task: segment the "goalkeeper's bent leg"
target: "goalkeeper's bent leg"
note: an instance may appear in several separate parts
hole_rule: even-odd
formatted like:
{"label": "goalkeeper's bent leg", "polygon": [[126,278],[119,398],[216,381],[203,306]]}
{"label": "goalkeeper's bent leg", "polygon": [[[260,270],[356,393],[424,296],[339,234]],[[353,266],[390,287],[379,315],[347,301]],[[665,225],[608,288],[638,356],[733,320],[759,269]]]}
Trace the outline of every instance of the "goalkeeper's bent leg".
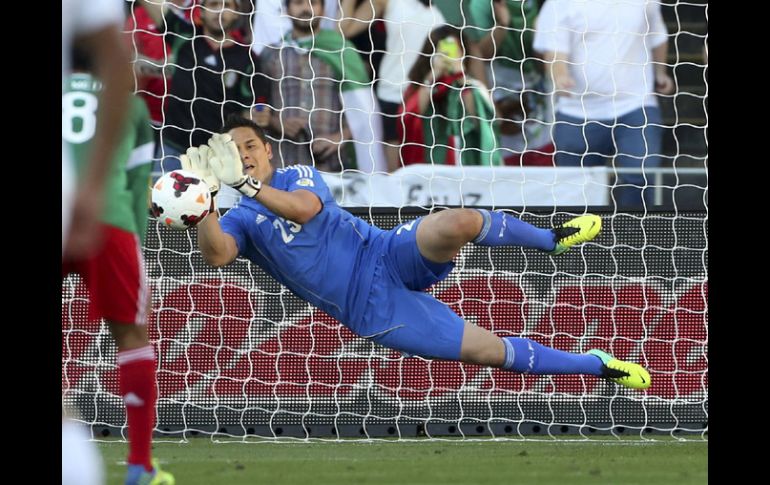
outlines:
{"label": "goalkeeper's bent leg", "polygon": [[543,251],[552,251],[556,245],[555,233],[550,229],[539,228],[518,218],[499,211],[491,211],[483,209],[477,209],[482,216],[483,220],[482,228],[478,235],[473,241],[476,245],[487,246],[518,246],[539,249]]}

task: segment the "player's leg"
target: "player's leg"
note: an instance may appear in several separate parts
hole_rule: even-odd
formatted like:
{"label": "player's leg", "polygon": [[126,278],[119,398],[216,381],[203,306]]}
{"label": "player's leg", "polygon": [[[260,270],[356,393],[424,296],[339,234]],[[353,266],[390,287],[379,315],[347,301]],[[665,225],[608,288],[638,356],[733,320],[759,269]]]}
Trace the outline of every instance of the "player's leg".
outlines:
{"label": "player's leg", "polygon": [[380,294],[372,318],[382,322],[389,322],[387,331],[373,338],[377,343],[411,355],[448,360],[458,360],[463,362],[494,367],[521,373],[538,374],[585,374],[606,378],[628,387],[644,389],[650,386],[649,373],[637,364],[620,361],[601,351],[591,351],[585,354],[575,354],[544,346],[530,339],[517,337],[500,337],[486,329],[465,322],[446,305],[427,293],[391,285],[385,293]]}
{"label": "player's leg", "polygon": [[619,118],[612,129],[613,137],[617,146],[617,155],[614,161],[617,168],[642,169],[637,173],[622,173],[618,175],[617,185],[613,190],[613,197],[619,208],[626,209],[641,209],[652,206],[654,193],[651,173],[644,173],[648,169],[653,169],[660,166],[661,162],[660,158],[663,130],[660,112],[658,108],[650,106],[638,109]]}
{"label": "player's leg", "polygon": [[429,260],[440,263],[452,260],[463,246],[469,242],[489,246],[521,246],[550,251],[556,247],[556,235],[552,229],[539,228],[503,212],[480,209],[450,209],[433,213],[423,218],[416,229],[417,244],[421,254]]}
{"label": "player's leg", "polygon": [[375,300],[369,318],[382,323],[387,330],[371,338],[376,342],[410,355],[447,360],[458,360],[463,362],[494,367],[521,373],[538,374],[585,374],[608,378],[624,386],[645,389],[651,384],[649,374],[640,365],[620,361],[600,351],[594,351],[584,354],[574,354],[544,346],[530,339],[517,337],[500,337],[486,329],[465,322],[445,304],[426,293],[391,284],[384,290],[376,289]]}
{"label": "player's leg", "polygon": [[516,337],[500,337],[481,327],[465,322],[465,326],[460,354],[460,359],[464,362],[506,369],[521,373],[542,374],[578,374],[601,375],[602,367],[601,360],[595,356],[586,354],[575,354],[561,351],[543,346],[529,339]]}
{"label": "player's leg", "polygon": [[[427,293],[394,286],[388,288],[386,293],[378,293],[373,318],[379,321],[388,321],[392,330],[374,339],[378,343],[412,355],[449,360],[458,360],[469,363],[538,374],[577,373],[600,375],[602,361],[594,356],[578,355],[547,349],[562,355],[563,361],[554,364],[554,358],[540,358],[542,354],[538,352],[533,361],[529,347],[539,351],[541,346],[527,339],[509,337],[501,338],[488,330],[466,322],[446,305]],[[578,357],[578,364],[566,366],[566,360],[573,356]],[[565,371],[561,372],[558,364],[563,364]]]}
{"label": "player's leg", "polygon": [[438,263],[443,263],[453,260],[463,246],[477,237],[482,228],[483,218],[480,212],[473,209],[450,209],[432,213],[418,220],[401,227],[410,229],[409,224],[417,223],[416,234],[416,240],[419,251],[428,260]]}
{"label": "player's leg", "polygon": [[592,375],[609,379],[630,388],[645,389],[650,386],[651,380],[648,372],[638,364],[621,361],[600,350],[592,350],[584,354],[578,354],[562,351],[542,345],[530,339],[518,337],[500,337],[485,329],[466,322],[460,352],[460,360],[464,362],[500,368],[516,372],[539,375],[574,374]]}
{"label": "player's leg", "polygon": [[119,380],[120,392],[125,404],[128,428],[129,450],[127,461],[128,467],[125,484],[139,484],[144,483],[174,485],[174,477],[161,469],[156,460],[151,459],[152,435],[155,424],[155,410],[157,398],[155,352],[148,340],[146,321],[146,312],[142,312],[144,320],[142,324],[108,320],[109,327],[118,348],[117,360],[119,371]]}
{"label": "player's leg", "polygon": [[573,246],[591,240],[597,236],[601,228],[601,219],[597,216],[589,214],[575,218],[556,228],[539,228],[505,212],[482,209],[450,209],[426,216],[418,225],[416,231],[416,239],[420,253],[430,261],[441,263],[452,260],[464,245],[470,242],[483,246],[518,246],[537,249],[555,254],[561,254]]}
{"label": "player's leg", "polygon": [[138,238],[135,234],[116,228],[107,226],[104,248],[94,260],[89,272],[91,276],[89,286],[92,299],[92,309],[98,312],[107,321],[118,348],[117,361],[119,372],[119,387],[126,409],[129,443],[127,484],[134,483],[173,483],[173,477],[157,469],[151,458],[151,446],[152,434],[155,424],[155,409],[157,398],[155,351],[149,342],[146,325],[149,306],[149,293],[146,283],[142,253]]}
{"label": "player's leg", "polygon": [[429,287],[445,278],[454,266],[453,260],[462,247],[469,242],[487,246],[510,245],[545,248],[545,241],[551,241],[548,247],[552,254],[561,254],[573,246],[592,239],[600,232],[601,220],[598,216],[588,215],[577,217],[554,229],[541,229],[502,212],[470,209],[451,209],[431,214],[401,225],[389,231],[385,245],[390,268],[395,269],[404,285],[410,290],[421,290]]}
{"label": "player's leg", "polygon": [[387,238],[387,264],[398,276],[398,280],[390,280],[386,275],[373,286],[370,307],[366,315],[367,322],[376,324],[368,328],[384,331],[368,333],[380,344],[409,354],[471,363],[536,374],[588,374],[612,379],[626,387],[649,388],[649,374],[639,365],[620,361],[598,351],[587,354],[574,354],[546,347],[527,338],[509,337],[501,338],[486,329],[466,323],[446,305],[425,292],[417,291],[428,287],[443,279],[453,267],[451,262],[432,262],[418,249],[419,229],[428,221],[428,217],[395,228]]}

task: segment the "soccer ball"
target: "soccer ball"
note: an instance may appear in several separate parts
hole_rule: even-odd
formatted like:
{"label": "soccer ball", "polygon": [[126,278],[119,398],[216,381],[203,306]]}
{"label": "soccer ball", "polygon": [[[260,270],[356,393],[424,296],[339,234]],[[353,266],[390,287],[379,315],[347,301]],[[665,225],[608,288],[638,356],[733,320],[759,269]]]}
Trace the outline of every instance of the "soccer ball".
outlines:
{"label": "soccer ball", "polygon": [[197,175],[191,171],[181,170],[175,170],[165,174],[157,180],[152,189],[152,205],[151,212],[161,224],[176,230],[185,230],[196,225],[208,214],[211,202],[211,197],[206,183]]}

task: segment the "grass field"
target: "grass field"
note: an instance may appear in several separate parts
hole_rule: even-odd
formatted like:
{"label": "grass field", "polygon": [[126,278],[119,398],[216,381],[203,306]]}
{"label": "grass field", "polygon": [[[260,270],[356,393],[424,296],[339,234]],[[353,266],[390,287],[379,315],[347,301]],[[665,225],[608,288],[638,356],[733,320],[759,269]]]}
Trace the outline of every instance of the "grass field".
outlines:
{"label": "grass field", "polygon": [[[263,442],[250,443],[214,442],[206,438],[195,438],[186,443],[162,442],[154,444],[154,453],[166,469],[174,474],[178,485],[291,484],[302,485],[337,484],[419,484],[423,485],[474,484],[629,484],[627,485],[707,484],[707,442],[699,441],[680,442],[664,438],[652,442],[636,439],[560,442],[538,441],[512,441],[338,442],[285,443]],[[104,442],[100,444],[106,466],[109,485],[123,483],[126,444],[121,442]]]}

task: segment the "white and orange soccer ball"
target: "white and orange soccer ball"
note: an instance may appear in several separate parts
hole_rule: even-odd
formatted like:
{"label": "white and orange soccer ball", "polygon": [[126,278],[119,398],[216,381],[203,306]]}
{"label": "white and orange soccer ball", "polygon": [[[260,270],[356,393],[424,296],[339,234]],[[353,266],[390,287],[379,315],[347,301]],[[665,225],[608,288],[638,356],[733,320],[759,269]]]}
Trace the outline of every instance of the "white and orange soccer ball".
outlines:
{"label": "white and orange soccer ball", "polygon": [[185,170],[174,170],[165,174],[157,180],[152,189],[152,206],[151,211],[161,224],[176,230],[185,230],[195,226],[208,214],[211,203],[211,197],[206,183],[195,173]]}

